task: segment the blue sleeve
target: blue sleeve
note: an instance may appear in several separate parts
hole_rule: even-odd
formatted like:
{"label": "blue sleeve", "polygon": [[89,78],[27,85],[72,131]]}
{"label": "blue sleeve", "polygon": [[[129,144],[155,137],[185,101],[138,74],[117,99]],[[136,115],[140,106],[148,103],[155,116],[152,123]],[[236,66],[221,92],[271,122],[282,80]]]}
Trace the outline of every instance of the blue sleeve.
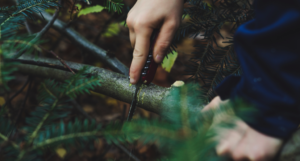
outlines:
{"label": "blue sleeve", "polygon": [[[243,71],[243,75],[239,79],[234,81],[227,79],[216,89],[217,93],[221,93],[221,97],[225,98],[229,97],[233,99],[238,97],[252,103],[258,110],[260,114],[255,118],[256,123],[247,123],[255,129],[267,135],[284,139],[290,136],[297,128],[300,122],[300,0],[257,0],[254,2],[255,12],[255,19],[252,20],[240,26],[237,30],[234,37],[235,49]],[[226,84],[231,86],[231,90],[225,89]]]}

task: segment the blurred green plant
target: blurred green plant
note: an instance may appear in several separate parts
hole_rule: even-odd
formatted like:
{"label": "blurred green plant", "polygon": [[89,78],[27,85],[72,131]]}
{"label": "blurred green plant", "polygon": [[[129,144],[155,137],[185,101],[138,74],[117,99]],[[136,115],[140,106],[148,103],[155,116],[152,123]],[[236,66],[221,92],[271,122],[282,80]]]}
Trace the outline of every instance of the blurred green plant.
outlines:
{"label": "blurred green plant", "polygon": [[162,63],[162,67],[168,72],[170,72],[177,58],[178,54],[177,52],[173,51],[173,52],[168,54],[167,57],[165,57]]}

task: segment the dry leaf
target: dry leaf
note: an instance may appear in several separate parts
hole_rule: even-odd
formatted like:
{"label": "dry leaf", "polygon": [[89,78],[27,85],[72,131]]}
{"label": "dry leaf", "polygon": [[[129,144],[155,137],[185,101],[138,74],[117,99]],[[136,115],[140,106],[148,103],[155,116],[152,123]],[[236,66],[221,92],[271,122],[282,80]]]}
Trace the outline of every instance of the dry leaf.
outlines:
{"label": "dry leaf", "polygon": [[2,107],[5,103],[5,99],[2,97],[0,97],[0,104]]}
{"label": "dry leaf", "polygon": [[61,158],[64,158],[67,153],[67,151],[63,148],[60,148],[56,149],[56,151],[57,155]]}
{"label": "dry leaf", "polygon": [[84,104],[83,109],[86,113],[89,113],[94,112],[94,108],[90,105],[85,105]]}

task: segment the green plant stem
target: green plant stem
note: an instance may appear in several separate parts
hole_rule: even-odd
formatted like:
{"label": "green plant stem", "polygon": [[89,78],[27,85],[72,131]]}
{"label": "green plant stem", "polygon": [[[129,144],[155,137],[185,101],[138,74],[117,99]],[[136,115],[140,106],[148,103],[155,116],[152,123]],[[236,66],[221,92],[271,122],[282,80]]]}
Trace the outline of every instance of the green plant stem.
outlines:
{"label": "green plant stem", "polygon": [[[31,144],[36,137],[39,131],[42,127],[43,125],[50,115],[50,112],[48,112],[43,118],[41,122],[39,123],[34,131],[31,135],[29,139],[29,142],[27,143]],[[51,107],[51,111],[57,106],[59,99],[56,99],[52,105]]]}
{"label": "green plant stem", "polygon": [[15,143],[11,141],[9,141],[8,137],[7,137],[4,135],[0,133],[0,138],[4,140],[5,141],[10,142],[15,149],[19,149],[19,146]]}
{"label": "green plant stem", "polygon": [[52,138],[48,139],[47,139],[44,141],[40,143],[34,145],[33,147],[26,151],[27,152],[28,152],[32,151],[41,147],[44,147],[48,145],[52,144],[56,142],[59,142],[69,139],[83,137],[96,136],[100,136],[104,134],[105,133],[97,131],[94,131],[90,132],[84,132],[69,134],[65,135]]}

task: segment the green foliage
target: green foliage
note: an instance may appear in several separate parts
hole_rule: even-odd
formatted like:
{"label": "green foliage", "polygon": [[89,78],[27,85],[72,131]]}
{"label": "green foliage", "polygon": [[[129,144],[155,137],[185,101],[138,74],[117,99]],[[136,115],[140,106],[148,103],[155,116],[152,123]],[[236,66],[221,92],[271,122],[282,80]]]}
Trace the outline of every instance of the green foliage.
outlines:
{"label": "green foliage", "polygon": [[[123,125],[122,131],[126,136],[128,141],[138,140],[143,141],[144,144],[151,143],[155,143],[158,147],[161,153],[161,160],[172,161],[183,161],[181,160],[196,161],[202,160],[209,161],[217,161],[226,160],[226,158],[218,157],[215,152],[215,147],[218,142],[214,139],[216,135],[218,135],[216,127],[221,128],[234,128],[233,120],[227,119],[228,122],[222,122],[212,126],[212,122],[217,114],[219,118],[225,116],[230,116],[231,118],[235,118],[235,114],[241,118],[248,120],[254,115],[252,106],[241,100],[235,100],[228,103],[218,109],[211,111],[202,112],[203,102],[200,86],[197,84],[193,84],[189,83],[180,87],[172,87],[168,96],[163,100],[164,110],[162,113],[164,120],[146,120],[140,119],[127,122]],[[232,116],[232,111],[234,111]]]}
{"label": "green foliage", "polygon": [[1,85],[4,89],[9,90],[9,88],[7,84],[10,80],[14,79],[13,75],[12,77],[11,75],[13,72],[17,70],[16,65],[19,63],[13,62],[4,62],[4,58],[7,56],[3,53],[2,49],[0,49],[0,87]]}
{"label": "green foliage", "polygon": [[105,9],[103,6],[97,5],[96,6],[88,7],[80,10],[78,14],[78,17],[82,15],[86,15],[92,13],[96,13],[100,12],[104,9]]}
{"label": "green foliage", "polygon": [[26,1],[22,1],[19,5],[10,7],[6,7],[0,8],[0,38],[3,37],[7,37],[13,35],[17,29],[21,26],[22,22],[27,18],[33,19],[33,14],[46,9],[53,6],[57,6],[59,5],[55,2],[58,0],[30,0]]}
{"label": "green foliage", "polygon": [[19,36],[16,35],[16,36],[7,37],[7,38],[0,39],[0,41],[2,44],[2,46],[1,47],[4,52],[6,56],[5,58],[10,58],[16,55],[18,54],[16,53],[29,53],[35,55],[39,52],[42,52],[42,50],[39,46],[39,44],[43,43],[45,41],[36,39],[34,35],[30,36],[25,35]]}
{"label": "green foliage", "polygon": [[132,122],[123,124],[123,131],[129,140],[137,138],[145,143],[151,142],[153,143],[157,143],[162,154],[161,159],[166,160],[178,161],[187,160],[191,161],[206,160],[212,160],[216,161],[221,159],[214,152],[214,148],[217,142],[210,141],[213,135],[209,135],[209,119],[205,120],[201,112],[201,107],[203,102],[200,97],[201,93],[199,85],[193,84],[188,84],[180,87],[173,87],[170,92],[169,96],[164,99],[164,106],[166,110],[163,112],[163,116],[166,120],[161,121],[155,120],[150,121],[146,120],[133,120]]}
{"label": "green foliage", "polygon": [[[89,91],[100,85],[100,81],[99,77],[93,76],[85,79],[83,76],[88,68],[84,68],[63,83],[58,83],[51,80],[47,80],[41,84],[39,98],[41,101],[40,105],[35,111],[31,112],[30,117],[26,118],[27,126],[23,128],[26,133],[25,139],[27,148],[20,151],[15,151],[8,147],[7,151],[10,151],[13,155],[6,155],[11,157],[18,156],[18,160],[26,160],[34,156],[39,155],[40,152],[36,154],[31,151],[42,150],[46,147],[63,145],[70,143],[74,144],[75,143],[74,139],[80,139],[84,141],[87,141],[94,138],[99,135],[105,136],[114,141],[122,137],[112,137],[119,135],[116,133],[110,134],[108,131],[116,129],[108,126],[105,132],[99,132],[101,127],[97,125],[93,122],[89,125],[87,121],[82,121],[76,120],[74,124],[70,123],[66,125],[62,122],[58,125],[53,124],[54,121],[63,119],[69,115],[71,107],[69,106],[70,102],[70,98],[75,98],[78,94],[89,93]],[[8,141],[8,136],[10,129],[7,122],[3,121],[7,126],[0,126],[0,138],[6,142]],[[5,120],[2,115],[0,118]]]}
{"label": "green foliage", "polygon": [[105,5],[107,7],[108,11],[113,12],[111,11],[115,12],[120,13],[122,12],[123,4],[124,6],[123,2],[122,4],[123,0],[106,0]]}
{"label": "green foliage", "polygon": [[170,72],[172,67],[173,67],[174,64],[178,55],[178,53],[174,51],[173,53],[170,53],[166,56],[168,57],[165,57],[162,63],[162,67],[168,72]]}
{"label": "green foliage", "polygon": [[106,31],[101,35],[104,37],[111,37],[115,35],[119,34],[120,30],[119,24],[117,23],[111,23],[108,27]]}

